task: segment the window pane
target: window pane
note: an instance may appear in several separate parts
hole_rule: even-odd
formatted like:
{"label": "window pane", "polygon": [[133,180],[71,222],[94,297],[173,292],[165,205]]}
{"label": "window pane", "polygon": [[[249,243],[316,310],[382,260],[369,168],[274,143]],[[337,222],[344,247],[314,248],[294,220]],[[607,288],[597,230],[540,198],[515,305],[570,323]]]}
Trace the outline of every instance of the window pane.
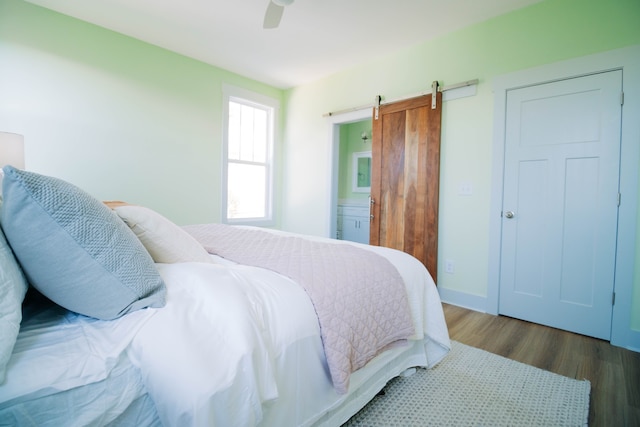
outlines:
{"label": "window pane", "polygon": [[228,155],[229,159],[263,163],[267,161],[268,112],[263,109],[230,101],[229,104],[229,125],[228,134],[229,142]]}
{"label": "window pane", "polygon": [[261,218],[266,216],[265,190],[266,188],[266,167],[261,165],[252,165],[233,163],[228,163],[228,189],[227,212],[227,218],[232,219],[255,218]]}
{"label": "window pane", "polygon": [[240,160],[249,161],[253,161],[253,150],[254,128],[254,112],[255,108],[245,105],[241,106],[241,127],[240,132],[241,136],[240,145]]}
{"label": "window pane", "polygon": [[267,158],[267,136],[268,128],[267,123],[268,116],[266,110],[256,109],[254,117],[254,127],[253,150],[253,161],[258,162],[266,162]]}
{"label": "window pane", "polygon": [[241,105],[234,102],[229,102],[229,112],[228,135],[228,155],[229,159],[234,159],[238,160],[240,155],[240,133]]}

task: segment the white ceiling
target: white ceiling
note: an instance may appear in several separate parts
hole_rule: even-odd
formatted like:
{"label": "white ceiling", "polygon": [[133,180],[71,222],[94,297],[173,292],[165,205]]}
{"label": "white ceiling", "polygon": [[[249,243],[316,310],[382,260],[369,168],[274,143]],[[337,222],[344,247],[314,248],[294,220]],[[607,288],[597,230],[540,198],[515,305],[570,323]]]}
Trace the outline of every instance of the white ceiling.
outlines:
{"label": "white ceiling", "polygon": [[266,30],[262,29],[263,19],[269,0],[26,0],[31,3],[80,19],[280,88],[288,88],[311,82],[339,71],[444,34],[535,3],[539,0],[297,0],[285,9],[279,29]]}

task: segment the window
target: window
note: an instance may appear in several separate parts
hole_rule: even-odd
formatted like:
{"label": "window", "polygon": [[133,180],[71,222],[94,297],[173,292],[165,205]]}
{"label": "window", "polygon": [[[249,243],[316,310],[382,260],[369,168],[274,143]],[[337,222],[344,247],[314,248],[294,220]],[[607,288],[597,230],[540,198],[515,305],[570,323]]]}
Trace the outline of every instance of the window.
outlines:
{"label": "window", "polygon": [[223,196],[223,222],[235,224],[269,225],[273,224],[273,161],[274,125],[278,104],[276,100],[237,88],[225,87],[224,94],[225,114]]}

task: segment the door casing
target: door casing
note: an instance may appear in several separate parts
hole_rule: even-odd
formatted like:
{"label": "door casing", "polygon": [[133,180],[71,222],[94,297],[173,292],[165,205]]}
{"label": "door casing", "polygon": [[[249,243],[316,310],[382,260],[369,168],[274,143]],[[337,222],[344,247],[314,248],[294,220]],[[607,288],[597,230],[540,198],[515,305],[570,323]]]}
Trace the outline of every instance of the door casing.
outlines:
{"label": "door casing", "polygon": [[486,305],[485,312],[497,315],[499,302],[501,221],[506,111],[506,94],[508,90],[611,70],[618,69],[623,70],[623,89],[625,94],[622,120],[621,135],[620,192],[622,196],[618,219],[619,231],[617,241],[615,283],[616,303],[613,308],[611,344],[640,351],[640,332],[630,329],[635,266],[638,213],[638,174],[640,155],[640,129],[635,123],[640,114],[640,46],[634,46],[547,65],[496,77],[493,82],[494,102],[494,126],[492,182],[490,210],[489,272]]}
{"label": "door casing", "polygon": [[330,190],[328,203],[329,211],[327,216],[328,222],[326,225],[326,237],[335,237],[337,230],[338,194],[338,180],[340,144],[340,126],[342,125],[371,119],[371,107],[365,107],[363,108],[336,115],[332,115],[327,118],[329,125],[329,134],[330,148],[329,152],[331,168],[329,176],[330,181],[329,186]]}

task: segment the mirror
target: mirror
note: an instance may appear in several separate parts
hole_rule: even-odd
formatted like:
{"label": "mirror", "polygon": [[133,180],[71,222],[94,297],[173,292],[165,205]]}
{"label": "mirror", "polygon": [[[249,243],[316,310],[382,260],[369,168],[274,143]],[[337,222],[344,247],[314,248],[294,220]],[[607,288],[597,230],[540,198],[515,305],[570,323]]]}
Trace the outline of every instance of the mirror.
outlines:
{"label": "mirror", "polygon": [[353,153],[353,192],[364,192],[369,193],[371,185],[371,150],[366,152],[359,152]]}

